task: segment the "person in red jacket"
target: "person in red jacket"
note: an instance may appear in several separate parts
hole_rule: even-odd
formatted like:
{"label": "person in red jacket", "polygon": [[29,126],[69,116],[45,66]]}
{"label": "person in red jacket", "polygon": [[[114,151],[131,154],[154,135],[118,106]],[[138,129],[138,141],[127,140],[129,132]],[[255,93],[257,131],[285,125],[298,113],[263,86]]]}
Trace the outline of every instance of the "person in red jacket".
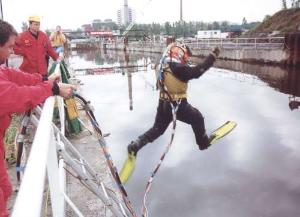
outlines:
{"label": "person in red jacket", "polygon": [[48,80],[43,80],[43,77],[39,74],[33,74],[25,73],[19,70],[9,68],[3,65],[9,56],[9,55],[13,53],[13,49],[17,35],[17,33],[13,27],[7,22],[0,20],[0,96],[0,170],[0,217],[8,217],[8,212],[6,208],[6,204],[12,190],[12,186],[7,173],[4,157],[5,157],[5,147],[3,141],[6,129],[7,129],[11,121],[11,117],[12,113],[21,113],[33,108],[47,99],[50,95],[60,95],[64,97],[70,97],[74,89],[74,88],[71,84],[56,83],[56,81],[60,76],[55,74],[49,76]]}
{"label": "person in red jacket", "polygon": [[48,37],[44,32],[40,31],[40,18],[36,16],[30,16],[28,20],[29,22],[29,29],[26,31],[20,34],[16,41],[14,49],[15,54],[23,56],[23,61],[20,67],[21,70],[26,72],[33,73],[38,73],[42,75],[47,76],[48,69],[47,58],[49,56],[51,56],[53,60],[58,60],[59,56],[52,47],[50,41]]}

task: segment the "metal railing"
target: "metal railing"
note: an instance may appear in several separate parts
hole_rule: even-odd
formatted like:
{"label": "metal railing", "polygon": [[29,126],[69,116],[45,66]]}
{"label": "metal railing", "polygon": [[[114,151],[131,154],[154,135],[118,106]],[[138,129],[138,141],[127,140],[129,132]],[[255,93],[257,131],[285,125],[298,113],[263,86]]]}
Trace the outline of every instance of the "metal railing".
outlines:
{"label": "metal railing", "polygon": [[[216,38],[202,39],[184,40],[182,41],[191,48],[196,50],[199,49],[210,49],[215,46],[225,49],[265,49],[270,50],[279,49],[283,49],[285,44],[285,37],[266,37],[264,38],[220,38],[214,39]],[[142,49],[162,49],[166,47],[166,43],[159,41],[130,41],[129,44],[129,48]],[[107,43],[107,48],[114,48],[120,46],[122,47],[123,43],[117,43]]]}
{"label": "metal railing", "polygon": [[[43,195],[45,187],[46,170],[48,177],[48,181],[50,188],[52,210],[53,216],[62,217],[64,216],[65,207],[64,198],[60,192],[64,191],[64,184],[61,182],[65,179],[58,175],[58,159],[56,151],[56,145],[52,123],[53,114],[55,99],[56,98],[58,102],[58,107],[60,116],[61,130],[64,133],[64,105],[62,97],[49,97],[45,102],[42,110],[39,106],[34,111],[40,115],[40,119],[33,115],[30,117],[31,121],[37,128],[29,157],[26,164],[26,169],[24,173],[20,187],[13,210],[12,217],[30,216],[31,217],[40,216],[43,202]],[[60,64],[56,64],[55,73],[60,73]]]}
{"label": "metal railing", "polygon": [[206,39],[198,39],[195,41],[186,41],[185,43],[191,47],[191,48],[196,49],[210,48],[216,46],[227,49],[283,49],[284,47],[285,41],[284,37],[267,37],[265,38],[234,38]]}
{"label": "metal railing", "polygon": [[[54,138],[53,135],[52,120],[54,104],[54,97],[49,97],[46,101],[43,108],[31,150],[29,158],[26,165],[26,168],[18,194],[16,200],[13,212],[11,217],[16,217],[27,216],[36,217],[40,216],[43,199],[43,193],[45,186],[45,180],[46,172],[48,165],[52,164],[56,164],[55,167],[58,168],[57,161],[53,161],[56,159],[50,159],[50,156],[54,156],[53,155],[54,148],[49,146],[55,146]],[[63,216],[57,206],[59,203],[57,199],[53,204],[53,210],[57,215],[55,216]],[[52,181],[59,183],[58,176],[53,177]],[[55,189],[59,188],[59,186],[52,185]]]}

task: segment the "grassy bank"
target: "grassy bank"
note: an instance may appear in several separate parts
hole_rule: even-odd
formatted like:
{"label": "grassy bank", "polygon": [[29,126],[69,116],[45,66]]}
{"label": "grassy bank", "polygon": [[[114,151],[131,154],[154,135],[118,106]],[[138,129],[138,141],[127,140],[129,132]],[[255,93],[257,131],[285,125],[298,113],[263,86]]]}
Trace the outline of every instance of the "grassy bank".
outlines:
{"label": "grassy bank", "polygon": [[15,141],[16,133],[17,133],[20,120],[21,117],[17,115],[13,115],[12,121],[9,127],[6,132],[4,140],[4,142],[6,149],[6,161],[10,164],[14,163],[15,161]]}

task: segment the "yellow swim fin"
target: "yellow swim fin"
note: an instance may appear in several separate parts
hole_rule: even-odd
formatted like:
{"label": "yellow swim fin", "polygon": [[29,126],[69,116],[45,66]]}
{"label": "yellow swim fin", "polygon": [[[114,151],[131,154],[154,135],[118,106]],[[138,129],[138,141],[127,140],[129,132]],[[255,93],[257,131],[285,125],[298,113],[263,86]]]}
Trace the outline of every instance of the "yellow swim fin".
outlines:
{"label": "yellow swim fin", "polygon": [[136,158],[136,156],[132,154],[128,154],[128,156],[126,160],[120,173],[120,179],[123,184],[125,184],[128,180],[132,174],[135,168]]}
{"label": "yellow swim fin", "polygon": [[209,137],[209,143],[212,144],[214,143],[228,134],[237,126],[237,123],[236,123],[232,121],[227,121],[227,122],[212,132]]}

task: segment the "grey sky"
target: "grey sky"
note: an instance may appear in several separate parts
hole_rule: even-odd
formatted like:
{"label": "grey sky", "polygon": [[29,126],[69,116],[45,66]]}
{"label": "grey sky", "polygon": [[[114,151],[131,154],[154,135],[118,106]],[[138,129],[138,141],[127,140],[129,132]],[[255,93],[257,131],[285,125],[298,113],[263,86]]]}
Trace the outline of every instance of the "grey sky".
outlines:
{"label": "grey sky", "polygon": [[[65,28],[77,28],[84,24],[89,23],[94,19],[111,19],[116,21],[117,17],[117,10],[122,7],[124,0],[86,0],[82,1],[66,0],[2,0],[3,4],[4,19],[13,24],[17,30],[20,30],[22,21],[26,21],[28,16],[34,14],[42,16],[42,29],[53,28],[58,24]],[[282,0],[208,0],[204,1],[200,0],[183,0],[183,19],[186,21],[202,21],[206,22],[215,21],[226,21],[238,23],[242,22],[244,16],[248,22],[255,21],[260,21],[267,15],[271,15],[280,10],[282,6]],[[136,21],[139,23],[163,23],[167,21],[173,22],[179,20],[179,6],[180,0],[128,0],[129,7],[136,11]]]}

